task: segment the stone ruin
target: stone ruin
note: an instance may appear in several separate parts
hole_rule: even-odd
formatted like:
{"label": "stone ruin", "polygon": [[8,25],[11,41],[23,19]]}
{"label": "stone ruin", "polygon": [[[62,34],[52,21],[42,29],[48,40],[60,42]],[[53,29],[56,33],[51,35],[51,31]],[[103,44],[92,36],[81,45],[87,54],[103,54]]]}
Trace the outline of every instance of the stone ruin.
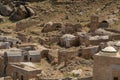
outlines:
{"label": "stone ruin", "polygon": [[[102,66],[101,62],[99,62],[99,57],[100,59],[100,60],[105,59],[103,56],[107,57],[106,59],[111,59],[110,55],[111,56],[115,56],[115,57],[112,59],[117,61],[116,58],[116,55],[119,55],[118,50],[119,52],[119,46],[118,42],[115,46],[113,43],[109,43],[112,41],[116,41],[120,40],[120,34],[117,32],[113,32],[115,31],[108,30],[109,26],[109,24],[105,21],[99,22],[99,20],[97,16],[93,16],[92,15],[90,24],[91,25],[87,26],[90,30],[88,32],[82,30],[83,27],[79,24],[74,24],[76,25],[66,23],[66,24],[64,27],[63,24],[59,23],[47,22],[49,23],[45,24],[41,31],[44,37],[43,37],[39,39],[39,43],[40,44],[36,43],[35,44],[30,41],[27,40],[27,35],[23,34],[18,32],[17,38],[10,37],[6,36],[0,36],[0,75],[3,76],[9,76],[13,79],[18,79],[23,80],[23,79],[27,80],[32,79],[36,79],[37,75],[41,74],[40,63],[43,58],[45,58],[48,63],[52,65],[60,65],[64,64],[64,67],[71,63],[72,60],[80,58],[91,59],[95,58],[95,70],[95,79],[101,80],[102,78],[97,78],[98,76],[96,73],[99,73],[99,70],[97,65],[96,67],[97,62],[100,63]],[[19,24],[15,24],[20,27],[19,28],[17,27],[18,31],[20,28],[20,31],[22,26],[24,30],[25,29],[31,24],[27,25],[23,25],[27,23],[25,23],[21,24],[20,22]],[[59,43],[54,45],[55,49],[51,47],[48,43],[47,45],[48,42]],[[120,76],[115,74],[120,73],[118,72],[113,70],[113,77]],[[111,45],[115,47],[115,49],[108,47],[106,47]],[[56,34],[55,33],[51,34],[50,32],[54,32],[55,30]],[[112,50],[113,49],[113,52],[108,51],[111,49]],[[103,65],[107,63],[103,61]],[[113,63],[109,62],[110,66]],[[98,52],[102,50],[102,52],[98,53]],[[110,72],[108,71],[104,70],[108,73]],[[104,76],[100,74],[102,76],[100,77],[104,77]],[[106,67],[109,67],[107,64]],[[30,23],[33,24],[34,27],[34,23]],[[57,44],[57,48],[56,50],[56,46]],[[116,67],[116,62],[115,65]]]}
{"label": "stone ruin", "polygon": [[64,63],[65,67],[68,63],[69,65],[69,61],[76,57],[77,53],[73,50],[74,51],[70,50],[68,51],[66,50],[59,50],[58,53],[58,64]]}
{"label": "stone ruin", "polygon": [[70,47],[79,45],[78,42],[78,38],[75,36],[70,34],[67,34],[63,35],[60,39],[59,45],[60,44],[62,46],[69,48]]}

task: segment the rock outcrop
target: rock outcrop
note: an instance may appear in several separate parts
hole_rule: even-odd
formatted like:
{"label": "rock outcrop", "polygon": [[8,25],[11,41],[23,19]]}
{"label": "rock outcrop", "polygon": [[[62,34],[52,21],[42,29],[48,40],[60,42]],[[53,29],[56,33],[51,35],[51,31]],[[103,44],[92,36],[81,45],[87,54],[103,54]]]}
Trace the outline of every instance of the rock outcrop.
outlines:
{"label": "rock outcrop", "polygon": [[10,20],[14,21],[21,20],[25,18],[27,18],[27,11],[23,5],[18,6],[20,7],[14,9],[14,11],[10,17]]}
{"label": "rock outcrop", "polygon": [[4,5],[0,7],[0,14],[4,16],[10,16],[10,14],[11,14],[13,10],[10,6],[6,5]]}

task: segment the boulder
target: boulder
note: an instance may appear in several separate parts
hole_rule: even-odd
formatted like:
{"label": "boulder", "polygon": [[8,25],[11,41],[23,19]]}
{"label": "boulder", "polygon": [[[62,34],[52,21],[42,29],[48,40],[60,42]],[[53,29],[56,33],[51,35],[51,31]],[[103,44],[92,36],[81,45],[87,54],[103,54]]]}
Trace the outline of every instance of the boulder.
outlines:
{"label": "boulder", "polygon": [[13,21],[16,21],[21,20],[28,17],[27,13],[28,15],[27,11],[23,5],[18,6],[20,7],[15,8],[13,13],[12,14],[9,19]]}
{"label": "boulder", "polygon": [[51,28],[53,24],[53,22],[47,22],[49,23],[45,24],[43,30],[42,28],[42,32],[49,32],[49,31]]}
{"label": "boulder", "polygon": [[80,68],[79,70],[75,70],[71,71],[71,75],[72,74],[76,77],[80,76],[82,74],[82,70]]}
{"label": "boulder", "polygon": [[11,14],[13,10],[10,6],[6,5],[4,5],[0,7],[0,14],[4,16],[10,16],[10,14]]}
{"label": "boulder", "polygon": [[25,7],[28,13],[29,18],[30,16],[34,16],[35,14],[34,10],[32,8],[25,6],[27,7]]}

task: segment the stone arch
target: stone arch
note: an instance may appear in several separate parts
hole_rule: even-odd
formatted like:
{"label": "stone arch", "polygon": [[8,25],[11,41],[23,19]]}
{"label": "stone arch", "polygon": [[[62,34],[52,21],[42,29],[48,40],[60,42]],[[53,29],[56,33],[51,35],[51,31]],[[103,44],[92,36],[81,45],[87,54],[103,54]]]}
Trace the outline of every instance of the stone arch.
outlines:
{"label": "stone arch", "polygon": [[104,28],[104,29],[109,27],[109,25],[108,21],[104,20],[103,21],[99,23],[99,28]]}
{"label": "stone arch", "polygon": [[28,55],[24,55],[24,61],[27,62],[28,60]]}
{"label": "stone arch", "polygon": [[20,77],[20,80],[24,80],[24,76],[22,74]]}
{"label": "stone arch", "polygon": [[31,63],[32,59],[30,56],[30,61]]}

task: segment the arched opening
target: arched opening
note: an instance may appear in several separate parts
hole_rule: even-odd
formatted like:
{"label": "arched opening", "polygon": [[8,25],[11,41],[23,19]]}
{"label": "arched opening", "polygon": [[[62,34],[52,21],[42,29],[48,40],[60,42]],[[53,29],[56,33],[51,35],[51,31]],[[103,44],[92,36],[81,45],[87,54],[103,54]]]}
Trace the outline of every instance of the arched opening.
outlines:
{"label": "arched opening", "polygon": [[113,80],[119,80],[118,77],[114,77]]}
{"label": "arched opening", "polygon": [[82,55],[82,50],[79,50],[78,55],[80,58]]}
{"label": "arched opening", "polygon": [[31,63],[32,59],[30,56],[30,61]]}
{"label": "arched opening", "polygon": [[10,44],[11,49],[12,48],[14,44],[12,43],[14,42],[9,42]]}
{"label": "arched opening", "polygon": [[28,61],[28,56],[26,54],[24,57],[24,61]]}
{"label": "arched opening", "polygon": [[15,72],[15,80],[18,79],[18,72]]}
{"label": "arched opening", "polygon": [[108,22],[104,20],[104,21],[101,22],[103,23],[108,23]]}
{"label": "arched opening", "polygon": [[24,78],[22,74],[21,76],[21,80],[24,80]]}
{"label": "arched opening", "polygon": [[100,21],[99,28],[104,28],[104,29],[109,27],[109,23],[105,20],[104,19],[101,23]]}

